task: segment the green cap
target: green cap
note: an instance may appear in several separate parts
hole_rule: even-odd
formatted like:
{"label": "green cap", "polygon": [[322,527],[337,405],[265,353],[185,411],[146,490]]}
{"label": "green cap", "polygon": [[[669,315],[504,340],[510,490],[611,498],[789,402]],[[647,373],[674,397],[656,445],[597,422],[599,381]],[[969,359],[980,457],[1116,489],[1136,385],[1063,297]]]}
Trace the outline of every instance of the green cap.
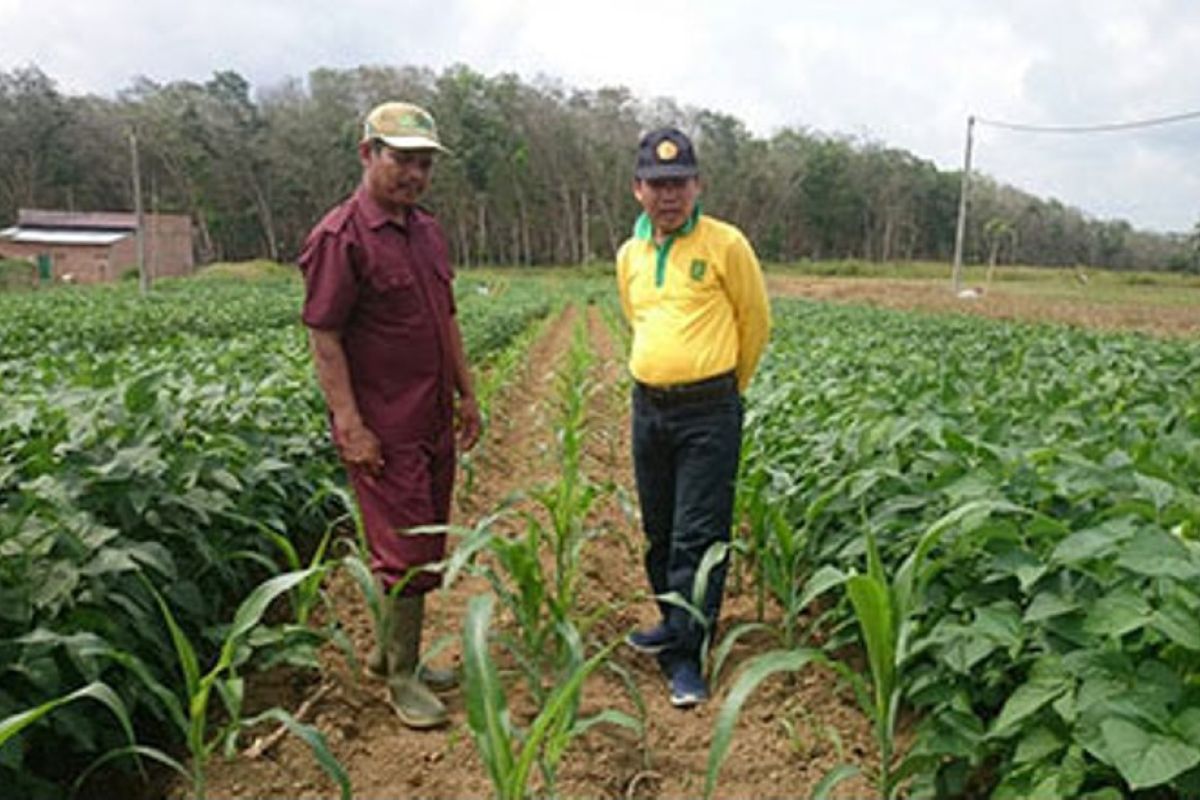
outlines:
{"label": "green cap", "polygon": [[364,127],[364,140],[378,140],[393,148],[403,150],[435,150],[446,153],[451,152],[442,145],[438,139],[435,121],[431,114],[417,105],[401,102],[387,102],[377,106],[367,115]]}

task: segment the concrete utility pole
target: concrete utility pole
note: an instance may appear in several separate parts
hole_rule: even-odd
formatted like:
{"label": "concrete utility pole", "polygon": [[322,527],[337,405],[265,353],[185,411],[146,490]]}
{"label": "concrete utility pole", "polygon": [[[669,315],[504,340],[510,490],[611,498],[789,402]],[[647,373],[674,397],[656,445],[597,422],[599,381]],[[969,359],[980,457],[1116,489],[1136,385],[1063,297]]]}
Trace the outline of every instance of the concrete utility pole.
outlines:
{"label": "concrete utility pole", "polygon": [[132,178],[136,224],[135,240],[136,244],[136,259],[139,278],[139,290],[144,295],[150,290],[150,279],[147,268],[145,254],[144,214],[137,142],[135,133],[131,129],[130,134],[131,160]]}
{"label": "concrete utility pole", "polygon": [[973,129],[975,122],[975,116],[968,116],[965,148],[964,155],[964,167],[962,172],[960,190],[960,198],[957,221],[952,276],[953,291],[957,294],[961,289],[962,257],[964,241],[968,193],[969,195],[973,139]]}

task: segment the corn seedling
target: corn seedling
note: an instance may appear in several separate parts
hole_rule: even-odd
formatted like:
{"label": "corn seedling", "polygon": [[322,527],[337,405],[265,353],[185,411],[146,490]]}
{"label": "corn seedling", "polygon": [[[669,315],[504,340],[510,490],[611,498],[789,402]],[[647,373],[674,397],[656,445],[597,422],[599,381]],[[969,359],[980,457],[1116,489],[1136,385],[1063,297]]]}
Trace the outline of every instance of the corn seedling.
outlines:
{"label": "corn seedling", "polygon": [[[201,673],[195,647],[180,628],[167,604],[155,590],[154,595],[169,630],[183,675],[186,698],[186,743],[191,756],[191,765],[187,772],[195,799],[203,800],[206,793],[206,773],[208,761],[219,743],[232,741],[232,736],[242,724],[240,712],[244,685],[236,670],[244,655],[241,648],[274,599],[301,584],[313,575],[314,568],[285,573],[267,580],[254,589],[239,607],[226,634],[215,663],[206,673]],[[313,749],[319,761],[341,785],[343,797],[349,797],[349,786],[344,774],[327,766],[336,763],[320,736],[301,736]],[[223,732],[212,738],[207,735],[210,697],[216,689],[230,717]],[[286,723],[286,714],[279,712],[273,715]]]}
{"label": "corn seedling", "polygon": [[468,721],[479,753],[487,768],[498,799],[503,800],[523,800],[530,795],[529,784],[535,764],[539,768],[544,783],[543,791],[552,796],[558,764],[572,740],[599,723],[618,724],[640,733],[641,726],[636,720],[611,709],[587,719],[579,719],[579,696],[584,682],[608,657],[622,640],[618,638],[584,660],[578,635],[567,621],[563,623],[562,639],[571,643],[571,651],[575,660],[573,668],[548,696],[527,730],[522,732],[513,723],[507,706],[505,690],[489,652],[489,632],[494,601],[491,596],[476,596],[470,600],[464,631],[465,684]]}

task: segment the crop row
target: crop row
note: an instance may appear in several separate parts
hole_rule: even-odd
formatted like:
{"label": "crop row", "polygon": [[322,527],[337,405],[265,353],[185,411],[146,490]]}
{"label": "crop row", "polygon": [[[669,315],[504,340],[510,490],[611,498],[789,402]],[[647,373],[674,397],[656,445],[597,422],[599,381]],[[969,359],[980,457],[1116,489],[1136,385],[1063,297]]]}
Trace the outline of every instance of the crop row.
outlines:
{"label": "crop row", "polygon": [[[1119,797],[1151,786],[1181,797],[1200,792],[1200,441],[1200,344],[951,317],[930,317],[796,302],[782,304],[769,356],[752,392],[739,505],[752,524],[747,547],[761,594],[783,610],[775,625],[783,650],[762,657],[753,682],[778,669],[800,668],[848,643],[862,642],[870,665],[869,680],[857,686],[876,728],[884,763],[875,781],[886,795],[911,778],[910,796],[961,796],[985,789],[994,797]],[[916,738],[903,759],[892,754],[900,706],[917,711]],[[814,626],[826,636],[823,652],[812,649]],[[815,624],[803,609],[822,611]]]}
{"label": "crop row", "polygon": [[[173,712],[159,689],[178,684],[176,649],[157,597],[203,658],[220,646],[231,611],[259,579],[294,564],[346,510],[337,490],[341,480],[325,429],[324,411],[298,315],[300,292],[297,282],[258,285],[193,282],[142,299],[130,288],[58,291],[3,299],[15,309],[0,337],[9,356],[0,363],[5,390],[0,405],[0,719],[100,679],[117,690],[141,734],[170,742]],[[24,736],[0,747],[0,780],[33,796],[61,791],[38,775],[62,776],[123,741],[120,729],[87,706],[71,705],[46,718]],[[485,289],[479,282],[465,282],[459,305],[466,346],[477,364],[488,359],[550,308],[547,300],[529,291]],[[25,323],[29,341],[17,335]]]}

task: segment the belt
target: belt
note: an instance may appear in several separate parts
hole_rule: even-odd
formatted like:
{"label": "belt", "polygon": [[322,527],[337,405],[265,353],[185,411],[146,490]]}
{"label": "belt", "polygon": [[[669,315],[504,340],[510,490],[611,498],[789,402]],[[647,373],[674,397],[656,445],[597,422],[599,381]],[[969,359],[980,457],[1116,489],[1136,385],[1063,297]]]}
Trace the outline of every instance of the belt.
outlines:
{"label": "belt", "polygon": [[737,394],[737,383],[735,373],[732,371],[695,382],[665,386],[654,386],[635,381],[638,392],[655,406],[666,407],[710,401]]}

